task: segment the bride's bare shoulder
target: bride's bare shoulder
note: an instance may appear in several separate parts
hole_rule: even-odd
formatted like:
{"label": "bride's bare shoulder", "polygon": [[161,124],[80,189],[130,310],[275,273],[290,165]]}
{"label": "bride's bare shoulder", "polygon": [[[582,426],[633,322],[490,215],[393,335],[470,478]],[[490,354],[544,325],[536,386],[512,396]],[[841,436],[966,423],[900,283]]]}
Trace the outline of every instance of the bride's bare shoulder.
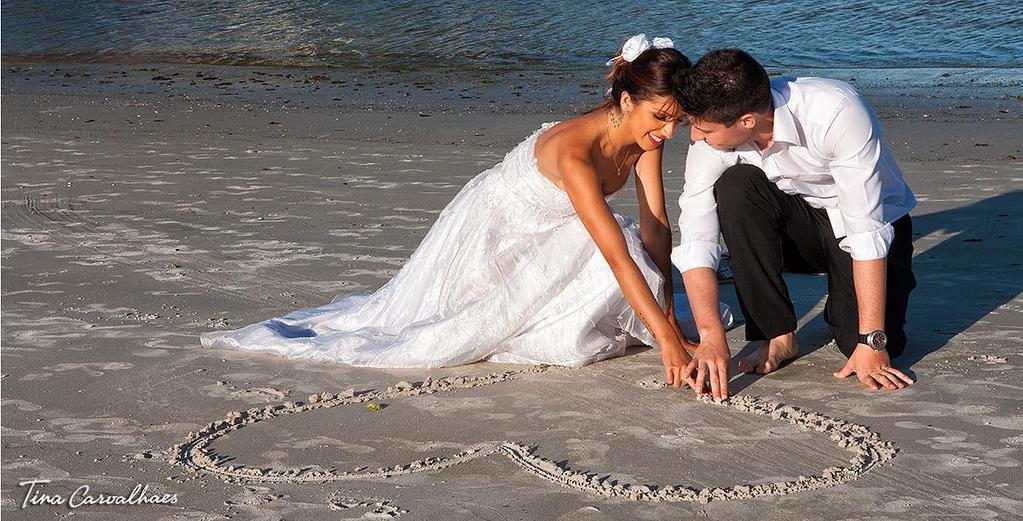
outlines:
{"label": "bride's bare shoulder", "polygon": [[545,172],[556,172],[557,159],[567,155],[582,158],[589,158],[593,146],[595,128],[593,114],[585,114],[580,116],[561,122],[542,133],[537,140],[534,152],[541,170]]}

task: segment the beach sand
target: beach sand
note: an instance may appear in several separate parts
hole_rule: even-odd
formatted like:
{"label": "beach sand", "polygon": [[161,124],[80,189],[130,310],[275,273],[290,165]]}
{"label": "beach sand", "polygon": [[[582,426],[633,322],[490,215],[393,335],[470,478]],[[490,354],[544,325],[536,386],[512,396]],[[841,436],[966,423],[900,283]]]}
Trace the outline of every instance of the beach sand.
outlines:
{"label": "beach sand", "polygon": [[[830,375],[844,363],[820,318],[826,284],[823,276],[788,276],[800,321],[801,357],[771,376],[734,376],[732,404],[714,405],[661,385],[661,360],[652,348],[635,348],[625,357],[574,370],[490,364],[431,370],[374,370],[201,348],[198,333],[238,326],[329,301],[335,294],[376,289],[400,268],[455,192],[545,121],[564,119],[596,98],[601,87],[573,72],[479,74],[282,70],[239,67],[5,64],[2,81],[2,511],[11,519],[353,519],[659,519],[692,517],[780,519],[1003,519],[1023,517],[1021,478],[1023,359],[1023,220],[1023,154],[1020,88],[900,94],[896,88],[872,96],[897,159],[920,202],[914,213],[917,277],[909,318],[910,348],[896,364],[920,380],[906,391],[873,393]],[[40,491],[67,499],[83,484],[98,493],[128,495],[136,484],[149,485],[149,494],[177,494],[173,505],[28,505],[22,481],[48,479]],[[685,135],[667,145],[665,171],[670,218],[677,219]],[[749,350],[741,326],[727,335],[734,355]],[[636,216],[635,197],[618,198],[616,210]],[[735,305],[734,291],[726,283],[721,298]]]}

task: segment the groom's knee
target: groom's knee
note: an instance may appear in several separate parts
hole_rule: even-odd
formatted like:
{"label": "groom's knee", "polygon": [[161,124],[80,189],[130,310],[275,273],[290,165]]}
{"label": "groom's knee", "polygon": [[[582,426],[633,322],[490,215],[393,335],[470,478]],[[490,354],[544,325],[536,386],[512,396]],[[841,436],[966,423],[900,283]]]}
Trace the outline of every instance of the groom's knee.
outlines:
{"label": "groom's knee", "polygon": [[757,190],[758,185],[767,180],[766,174],[758,167],[748,164],[738,164],[727,168],[714,185],[714,193],[719,213],[723,211],[740,210],[747,204],[750,198]]}

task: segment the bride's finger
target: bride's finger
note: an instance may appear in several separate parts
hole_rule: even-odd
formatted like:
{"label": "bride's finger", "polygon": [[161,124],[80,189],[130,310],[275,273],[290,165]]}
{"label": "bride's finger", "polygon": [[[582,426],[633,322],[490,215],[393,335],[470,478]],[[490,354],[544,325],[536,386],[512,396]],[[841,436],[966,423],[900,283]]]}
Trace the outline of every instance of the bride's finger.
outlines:
{"label": "bride's finger", "polygon": [[670,381],[670,385],[674,387],[679,387],[681,383],[678,368],[672,368]]}

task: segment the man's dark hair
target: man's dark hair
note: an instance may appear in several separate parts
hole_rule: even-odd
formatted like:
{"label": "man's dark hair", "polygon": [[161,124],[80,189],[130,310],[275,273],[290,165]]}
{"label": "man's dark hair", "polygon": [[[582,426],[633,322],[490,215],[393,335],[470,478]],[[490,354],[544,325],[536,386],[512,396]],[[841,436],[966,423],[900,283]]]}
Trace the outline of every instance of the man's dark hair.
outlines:
{"label": "man's dark hair", "polygon": [[747,53],[738,49],[721,49],[711,51],[702,56],[693,67],[680,77],[680,106],[693,119],[728,125],[733,125],[743,114],[767,112],[772,106],[772,97],[769,78],[763,66]]}

